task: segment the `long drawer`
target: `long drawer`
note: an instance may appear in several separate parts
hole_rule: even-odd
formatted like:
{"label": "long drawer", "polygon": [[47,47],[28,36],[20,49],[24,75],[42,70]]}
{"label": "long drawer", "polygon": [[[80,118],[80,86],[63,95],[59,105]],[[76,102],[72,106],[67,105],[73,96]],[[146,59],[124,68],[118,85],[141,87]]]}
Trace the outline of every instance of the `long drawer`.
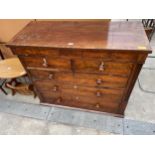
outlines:
{"label": "long drawer", "polygon": [[118,94],[122,95],[124,90],[124,88],[109,89],[107,88],[92,87],[78,86],[73,85],[69,84],[70,85],[66,84],[61,84],[54,82],[53,82],[49,80],[38,80],[34,82],[39,88],[40,89],[44,89],[42,90],[46,89],[50,91],[51,90],[52,92],[53,88],[54,85],[54,89],[56,85],[58,89],[56,90],[59,91],[68,90],[70,91],[71,89],[71,93],[74,89],[76,92],[77,93],[81,93],[81,91],[85,91],[82,94],[86,91],[87,92],[91,92],[93,93],[98,90],[100,91],[100,90],[105,94],[113,94],[120,95]]}
{"label": "long drawer", "polygon": [[130,73],[133,66],[133,64],[131,63],[125,63],[108,61],[104,61],[100,59],[67,59],[57,58],[39,57],[20,57],[21,61],[24,63],[27,68],[33,68],[37,67],[38,68],[50,68],[51,70],[58,71],[66,71],[73,72],[90,73],[94,73],[98,74],[98,73],[102,74],[121,75],[125,76],[129,76]]}
{"label": "long drawer", "polygon": [[50,80],[50,81],[62,84],[67,84],[83,86],[101,87],[116,88],[122,88],[126,87],[127,81],[128,80],[127,77],[114,76],[106,75],[92,74],[78,73],[72,74],[74,73],[64,73],[41,70],[31,70],[30,68],[29,72],[31,76],[33,81],[38,80]]}
{"label": "long drawer", "polygon": [[[117,113],[119,108],[119,103],[109,102],[108,103],[104,101],[100,102],[97,101],[93,103],[89,104],[88,103],[88,102],[79,101],[75,100],[65,99],[61,97],[57,98],[47,98],[47,97],[43,99],[42,102],[43,103],[52,104],[66,106],[76,108],[80,108],[88,110],[92,110],[104,112],[115,113]],[[43,95],[44,97],[44,94]]]}

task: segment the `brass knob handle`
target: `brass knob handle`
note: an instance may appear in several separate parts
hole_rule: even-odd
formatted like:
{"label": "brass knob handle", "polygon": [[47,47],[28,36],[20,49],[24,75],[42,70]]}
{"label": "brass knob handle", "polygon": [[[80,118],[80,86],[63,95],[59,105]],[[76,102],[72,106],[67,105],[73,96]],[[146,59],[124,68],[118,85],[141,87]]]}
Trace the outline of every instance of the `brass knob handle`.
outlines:
{"label": "brass knob handle", "polygon": [[24,54],[25,58],[26,57],[30,56],[28,54]]}
{"label": "brass knob handle", "polygon": [[99,71],[104,71],[104,65],[105,65],[103,61],[102,61],[99,67]]}
{"label": "brass knob handle", "polygon": [[100,104],[98,102],[95,106],[96,108],[100,108]]}
{"label": "brass knob handle", "polygon": [[46,58],[43,58],[43,66],[46,67],[48,66]]}
{"label": "brass knob handle", "polygon": [[97,91],[96,94],[97,97],[100,97],[102,95],[101,92]]}
{"label": "brass knob handle", "polygon": [[58,86],[54,86],[53,89],[54,92],[58,91]]}
{"label": "brass knob handle", "polygon": [[79,87],[76,85],[74,85],[73,88],[76,89]]}
{"label": "brass knob handle", "polygon": [[77,100],[79,100],[79,97],[77,96],[74,98]]}
{"label": "brass knob handle", "polygon": [[102,80],[101,79],[97,79],[96,82],[98,85],[102,83]]}
{"label": "brass knob handle", "polygon": [[48,77],[49,79],[53,79],[54,75],[50,73]]}
{"label": "brass knob handle", "polygon": [[60,96],[56,101],[56,103],[61,103],[62,102],[62,98]]}

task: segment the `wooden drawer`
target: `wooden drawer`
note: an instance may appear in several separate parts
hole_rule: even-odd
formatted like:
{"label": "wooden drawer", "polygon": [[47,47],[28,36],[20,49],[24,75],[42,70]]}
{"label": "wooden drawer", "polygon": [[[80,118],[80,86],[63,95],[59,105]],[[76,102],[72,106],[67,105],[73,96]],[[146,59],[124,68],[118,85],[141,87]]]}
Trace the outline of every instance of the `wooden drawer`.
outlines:
{"label": "wooden drawer", "polygon": [[96,102],[95,102],[92,104],[90,104],[86,102],[80,102],[66,99],[62,99],[61,97],[59,98],[46,98],[41,101],[44,103],[50,104],[54,104],[58,105],[71,107],[76,108],[84,109],[88,110],[92,110],[104,112],[115,113],[117,114],[118,113],[119,105],[118,103],[110,103],[110,102],[107,104],[108,103],[103,101],[102,103]]}
{"label": "wooden drawer", "polygon": [[56,58],[56,59],[41,57],[25,57],[21,56],[20,59],[22,62],[27,68],[27,69],[30,68],[50,68],[51,70],[58,71],[62,71],[60,70],[67,71],[71,71],[71,66],[70,62],[71,63],[69,59],[64,59]]}
{"label": "wooden drawer", "polygon": [[82,86],[102,87],[113,88],[125,88],[127,83],[127,79],[126,77],[112,76],[106,75],[102,75],[79,73],[80,74],[65,73],[53,72],[41,70],[29,70],[29,72],[33,80],[33,81],[38,80],[47,80],[54,81],[58,83],[65,84],[77,85]]}
{"label": "wooden drawer", "polygon": [[98,74],[98,73],[102,74],[119,75],[125,76],[129,76],[130,73],[133,66],[133,64],[131,63],[124,63],[118,62],[106,61],[95,59],[97,60],[87,59],[76,59],[74,63],[74,67],[76,71],[77,72],[90,73],[94,73]]}
{"label": "wooden drawer", "polygon": [[65,93],[65,92],[70,93],[80,94],[78,95],[88,94],[85,96],[89,95],[88,96],[92,94],[93,95],[97,96],[97,93],[100,92],[101,97],[105,95],[113,94],[114,95],[122,95],[124,90],[123,88],[111,89],[106,88],[90,87],[81,86],[69,85],[64,85],[66,84],[59,86],[58,84],[58,89],[59,87],[61,91]]}

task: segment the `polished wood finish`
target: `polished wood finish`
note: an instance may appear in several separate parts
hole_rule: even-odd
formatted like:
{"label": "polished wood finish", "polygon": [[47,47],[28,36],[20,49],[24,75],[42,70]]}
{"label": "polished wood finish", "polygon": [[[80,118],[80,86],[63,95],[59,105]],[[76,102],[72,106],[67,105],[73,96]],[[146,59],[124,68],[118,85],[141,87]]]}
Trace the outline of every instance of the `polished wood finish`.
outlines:
{"label": "polished wood finish", "polygon": [[4,59],[4,57],[0,49],[0,59]]}
{"label": "polished wood finish", "polygon": [[106,112],[123,115],[130,95],[142,66],[148,54],[152,52],[142,24],[137,22],[116,22],[94,21],[40,21],[38,22],[31,22],[7,44],[12,50],[14,54],[18,55],[28,74],[34,85],[36,91],[41,101],[42,102],[46,103],[92,110]]}
{"label": "polished wood finish", "polygon": [[92,49],[123,50],[134,50],[139,51],[143,50],[147,52],[147,51],[151,51],[147,38],[145,34],[144,29],[141,23],[137,22],[116,22],[88,21],[78,22],[80,21],[55,21],[51,22],[47,21],[32,21],[19,33],[7,44],[15,46],[47,47],[64,48]]}
{"label": "polished wood finish", "polygon": [[96,86],[104,87],[115,88],[125,88],[127,83],[128,78],[126,77],[117,76],[103,75],[81,73],[77,73],[73,75],[72,73],[63,73],[41,70],[36,70],[30,69],[29,72],[33,78],[33,81],[38,80],[50,80],[51,82],[56,81],[59,83],[66,84],[78,85],[82,86],[82,85],[95,87]]}

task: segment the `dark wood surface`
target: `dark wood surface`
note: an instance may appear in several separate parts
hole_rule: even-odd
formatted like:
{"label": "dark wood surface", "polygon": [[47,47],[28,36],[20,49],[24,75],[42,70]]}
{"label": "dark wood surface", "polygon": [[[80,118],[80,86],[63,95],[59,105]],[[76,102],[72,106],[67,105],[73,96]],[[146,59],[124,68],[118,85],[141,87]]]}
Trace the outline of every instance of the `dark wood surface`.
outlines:
{"label": "dark wood surface", "polygon": [[0,49],[0,61],[2,59],[3,61],[4,57],[2,53]]}
{"label": "dark wood surface", "polygon": [[50,80],[49,82],[57,81],[57,83],[65,84],[69,84],[83,86],[81,85],[96,87],[94,86],[98,86],[97,85],[101,87],[116,88],[125,88],[127,83],[127,77],[116,76],[104,75],[89,74],[83,73],[75,73],[74,75],[71,73],[62,73],[49,71],[41,70],[34,70],[30,69],[29,72],[33,78],[34,82],[36,80]]}
{"label": "dark wood surface", "polygon": [[[56,71],[61,72],[59,71],[69,72],[74,71],[72,72],[91,73],[109,74],[114,75],[122,75],[127,76],[130,74],[133,64],[131,63],[124,63],[118,62],[104,61],[101,59],[71,59],[71,60],[67,58],[66,59],[58,58],[54,58],[46,57],[48,58],[40,57],[20,57],[20,58],[22,61],[27,67],[28,68],[32,67],[35,68],[40,68],[44,67],[45,68],[50,68],[54,70],[52,71]],[[99,68],[102,66],[103,63],[103,69]],[[44,60],[46,61],[46,65],[44,64]]]}
{"label": "dark wood surface", "polygon": [[[86,109],[123,115],[129,98],[133,88],[142,66],[147,56],[152,51],[143,28],[141,24],[136,22],[129,22],[125,23],[117,22],[113,23],[107,22],[71,22],[73,21],[65,22],[32,22],[13,39],[8,45],[12,50],[14,54],[18,55],[22,63],[27,71],[30,78],[40,99],[44,103],[53,104]],[[68,46],[67,43],[75,43],[73,44]]]}
{"label": "dark wood surface", "polygon": [[141,22],[115,22],[93,21],[95,22],[85,21],[82,22],[78,21],[55,21],[51,22],[47,21],[32,21],[17,35],[7,44],[17,46],[33,46],[48,47],[63,48],[94,49],[119,50],[146,51],[150,53],[151,49],[142,24]]}

